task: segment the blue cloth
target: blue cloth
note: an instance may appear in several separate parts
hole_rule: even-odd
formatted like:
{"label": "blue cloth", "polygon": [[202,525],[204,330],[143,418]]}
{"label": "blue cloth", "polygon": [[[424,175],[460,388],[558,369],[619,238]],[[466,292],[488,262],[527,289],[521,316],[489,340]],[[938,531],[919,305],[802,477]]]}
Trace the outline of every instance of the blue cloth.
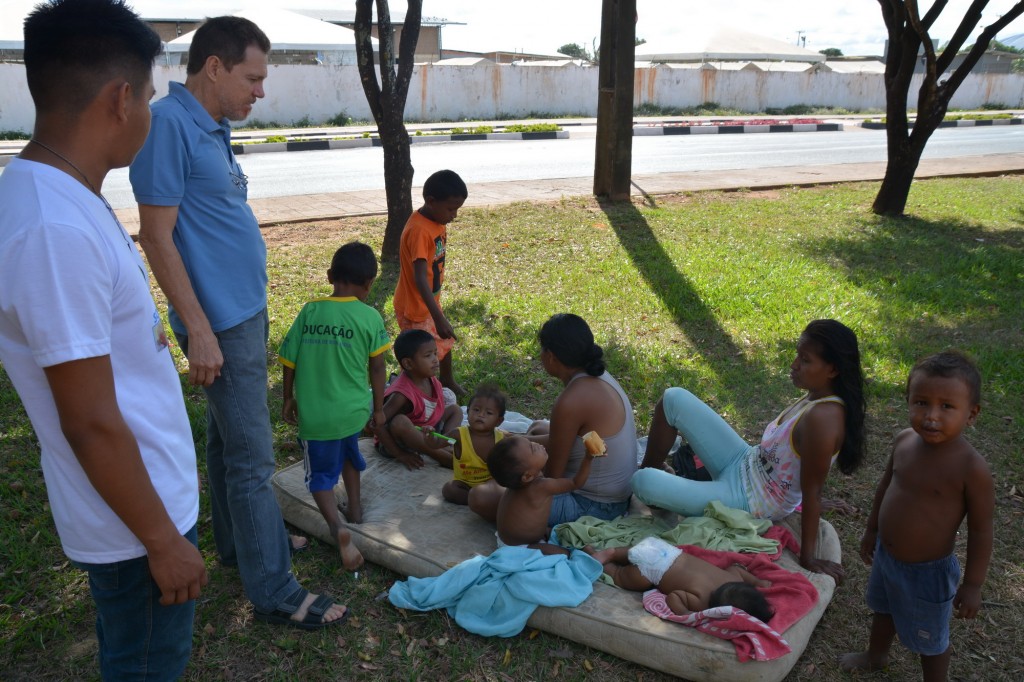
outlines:
{"label": "blue cloth", "polygon": [[955,554],[933,561],[909,563],[896,560],[877,541],[867,591],[867,603],[872,612],[891,615],[900,640],[910,651],[927,656],[941,655],[949,646],[949,625],[952,614],[952,606],[961,574],[960,566]]}
{"label": "blue cloth", "polygon": [[521,632],[536,606],[563,607],[576,607],[592,593],[593,583],[602,573],[602,565],[582,551],[574,551],[571,556],[542,554],[539,550],[508,546],[499,548],[487,557],[478,556],[459,564],[437,577],[413,578],[395,583],[389,593],[390,602],[397,607],[421,611],[443,608],[466,630],[484,636],[512,637]]}
{"label": "blue cloth", "polygon": [[[266,246],[256,220],[247,202],[247,180],[230,147],[230,127],[226,119],[217,123],[182,84],[171,82],[168,95],[152,105],[152,126],[145,144],[130,166],[130,180],[138,204],[179,208],[173,237],[196,296],[214,332],[231,328],[251,318],[266,306]],[[186,331],[175,311],[170,309],[169,318],[172,329],[179,334]]]}
{"label": "blue cloth", "polygon": [[[136,558],[108,564],[71,563],[88,574],[90,591],[97,608],[96,629],[99,646],[99,660],[102,679],[107,681],[148,682],[177,680],[183,674],[191,653],[195,600],[190,600],[182,604],[164,606],[159,603],[161,591],[150,573],[147,555]],[[193,545],[197,545],[197,530],[195,526],[184,535]]]}
{"label": "blue cloth", "polygon": [[[207,467],[215,546],[224,565],[237,565],[247,597],[259,612],[270,612],[300,588],[291,571],[290,542],[271,482],[276,467],[267,397],[267,355],[268,317],[265,309],[248,321],[216,334],[224,360],[220,376],[204,390],[207,398]],[[188,353],[188,336],[178,333],[177,338],[183,352]]]}
{"label": "blue cloth", "polygon": [[687,390],[680,388],[669,388],[663,395],[662,404],[666,420],[694,449],[711,475],[713,481],[696,481],[682,478],[659,469],[647,468],[638,470],[631,480],[633,492],[645,504],[671,510],[685,516],[701,516],[709,502],[718,501],[728,507],[749,511],[750,505],[741,480],[741,468],[752,446],[745,441],[721,416]]}
{"label": "blue cloth", "polygon": [[330,440],[299,440],[304,456],[305,483],[310,492],[333,490],[346,463],[350,463],[357,473],[366,470],[366,462],[359,449],[358,443],[360,434],[356,433],[345,438]]}

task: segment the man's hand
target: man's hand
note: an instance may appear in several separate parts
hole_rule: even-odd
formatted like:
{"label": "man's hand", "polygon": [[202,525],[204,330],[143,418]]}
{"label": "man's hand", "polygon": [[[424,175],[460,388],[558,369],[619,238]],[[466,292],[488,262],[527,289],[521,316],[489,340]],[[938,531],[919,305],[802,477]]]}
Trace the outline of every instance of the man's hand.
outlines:
{"label": "man's hand", "polygon": [[220,375],[220,370],[223,364],[223,358],[217,337],[211,331],[193,334],[189,333],[188,342],[189,384],[197,386],[210,386]]}
{"label": "man's hand", "polygon": [[877,530],[865,530],[860,543],[859,554],[863,562],[867,565],[873,564],[873,558],[875,550],[877,537]]}
{"label": "man's hand", "polygon": [[207,585],[208,577],[203,559],[197,548],[183,536],[179,535],[166,548],[156,551],[149,550],[148,562],[151,574],[161,591],[160,603],[165,606],[180,604],[199,598],[201,588]]}

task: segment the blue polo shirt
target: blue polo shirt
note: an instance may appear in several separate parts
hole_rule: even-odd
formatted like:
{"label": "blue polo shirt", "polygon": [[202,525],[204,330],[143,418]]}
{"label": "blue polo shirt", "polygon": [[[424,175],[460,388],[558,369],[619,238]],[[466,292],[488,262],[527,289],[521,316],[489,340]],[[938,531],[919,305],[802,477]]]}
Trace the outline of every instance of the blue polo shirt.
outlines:
{"label": "blue polo shirt", "polygon": [[[247,202],[247,185],[245,176],[230,148],[230,128],[227,119],[216,122],[182,83],[172,82],[167,96],[152,104],[152,126],[145,144],[130,167],[130,180],[138,204],[179,207],[173,238],[198,300],[214,332],[229,329],[251,318],[267,306],[266,246],[256,220]],[[172,307],[168,316],[172,328],[179,333],[187,332]]]}

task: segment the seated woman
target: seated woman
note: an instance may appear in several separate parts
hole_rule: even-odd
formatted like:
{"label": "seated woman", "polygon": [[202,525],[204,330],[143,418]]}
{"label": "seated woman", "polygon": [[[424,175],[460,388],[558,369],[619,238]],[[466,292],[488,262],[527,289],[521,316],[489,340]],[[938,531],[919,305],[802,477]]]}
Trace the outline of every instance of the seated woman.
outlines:
{"label": "seated woman", "polygon": [[[602,348],[595,343],[591,330],[583,319],[574,314],[557,314],[550,318],[540,329],[541,361],[546,372],[562,381],[565,387],[555,402],[549,423],[539,423],[531,427],[528,437],[544,445],[550,455],[543,475],[554,478],[573,478],[586,452],[580,436],[595,430],[605,441],[608,456],[596,459],[584,487],[554,497],[548,522],[549,526],[575,520],[584,515],[610,520],[626,513],[631,493],[630,481],[637,468],[636,430],[631,404],[619,384],[605,369]],[[472,488],[469,497],[469,507],[484,518],[493,522],[504,489],[493,480]]]}
{"label": "seated woman", "polygon": [[[802,505],[801,565],[810,571],[827,574],[840,582],[844,573],[840,564],[815,557],[823,488],[830,467],[836,459],[841,472],[849,474],[859,466],[863,457],[865,403],[857,337],[849,328],[834,320],[817,320],[810,323],[800,336],[790,374],[793,384],[807,393],[768,424],[759,445],[750,446],[713,410],[683,388],[669,388],[655,408],[647,449],[640,469],[632,479],[633,494],[647,504],[691,516],[701,516],[707,503],[715,499],[731,507],[747,510],[758,518],[781,519]],[[713,479],[707,482],[687,480],[660,469],[678,433],[684,437],[704,464]]]}

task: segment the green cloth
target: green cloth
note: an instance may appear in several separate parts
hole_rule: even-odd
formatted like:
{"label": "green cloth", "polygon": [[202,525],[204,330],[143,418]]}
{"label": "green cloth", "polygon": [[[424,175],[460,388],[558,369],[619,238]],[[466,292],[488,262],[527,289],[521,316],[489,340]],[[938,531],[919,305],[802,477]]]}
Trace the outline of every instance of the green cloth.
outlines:
{"label": "green cloth", "polygon": [[555,527],[555,534],[559,544],[565,547],[581,548],[588,544],[597,549],[612,547],[633,546],[645,537],[656,536],[674,545],[695,545],[713,550],[756,553],[774,553],[778,551],[778,541],[761,537],[772,525],[771,520],[754,518],[749,512],[725,506],[714,500],[706,506],[703,517],[687,517],[675,527],[670,527],[660,519],[650,516],[630,516],[607,521],[585,516],[574,522],[563,523]]}

